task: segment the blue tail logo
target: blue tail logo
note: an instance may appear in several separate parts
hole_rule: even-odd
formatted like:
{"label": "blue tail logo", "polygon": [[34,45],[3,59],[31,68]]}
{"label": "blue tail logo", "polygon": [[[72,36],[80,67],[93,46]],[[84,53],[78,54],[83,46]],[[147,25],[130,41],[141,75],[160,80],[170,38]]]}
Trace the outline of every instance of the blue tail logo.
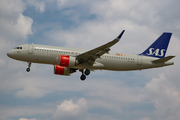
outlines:
{"label": "blue tail logo", "polygon": [[163,58],[165,56],[168,46],[172,33],[163,33],[151,46],[142,53],[140,55],[148,56],[152,57]]}
{"label": "blue tail logo", "polygon": [[149,53],[146,53],[146,55],[152,55],[153,57],[153,55],[157,57],[159,56],[160,57],[164,56],[166,51],[165,49],[160,49],[162,50],[158,49],[154,50],[154,48],[149,48]]}

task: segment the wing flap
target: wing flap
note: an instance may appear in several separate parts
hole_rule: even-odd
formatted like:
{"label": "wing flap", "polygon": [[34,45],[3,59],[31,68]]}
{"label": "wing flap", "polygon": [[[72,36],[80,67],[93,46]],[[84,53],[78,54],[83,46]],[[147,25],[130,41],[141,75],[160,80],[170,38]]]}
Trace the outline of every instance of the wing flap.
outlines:
{"label": "wing flap", "polygon": [[164,63],[175,57],[176,56],[169,56],[155,60],[151,61],[154,63]]}

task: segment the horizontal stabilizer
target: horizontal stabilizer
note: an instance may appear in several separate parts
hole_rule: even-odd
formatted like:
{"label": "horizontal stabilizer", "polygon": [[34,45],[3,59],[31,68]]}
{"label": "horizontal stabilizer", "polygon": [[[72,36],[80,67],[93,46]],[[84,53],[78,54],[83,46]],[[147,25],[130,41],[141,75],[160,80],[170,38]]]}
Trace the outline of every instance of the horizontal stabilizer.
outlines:
{"label": "horizontal stabilizer", "polygon": [[175,57],[176,56],[169,56],[155,60],[151,61],[154,63],[164,63]]}

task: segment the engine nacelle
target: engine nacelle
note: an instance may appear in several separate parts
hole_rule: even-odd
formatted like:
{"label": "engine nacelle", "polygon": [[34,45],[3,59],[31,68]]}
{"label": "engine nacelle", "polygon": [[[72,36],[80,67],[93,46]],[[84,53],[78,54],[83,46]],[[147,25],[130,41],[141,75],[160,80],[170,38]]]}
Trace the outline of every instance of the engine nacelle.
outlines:
{"label": "engine nacelle", "polygon": [[72,67],[78,64],[78,62],[75,57],[64,55],[60,55],[58,58],[58,65],[61,66],[68,67]]}
{"label": "engine nacelle", "polygon": [[70,68],[57,65],[54,65],[54,74],[61,75],[66,75],[67,76],[71,74],[72,73],[76,72],[76,69],[74,69]]}

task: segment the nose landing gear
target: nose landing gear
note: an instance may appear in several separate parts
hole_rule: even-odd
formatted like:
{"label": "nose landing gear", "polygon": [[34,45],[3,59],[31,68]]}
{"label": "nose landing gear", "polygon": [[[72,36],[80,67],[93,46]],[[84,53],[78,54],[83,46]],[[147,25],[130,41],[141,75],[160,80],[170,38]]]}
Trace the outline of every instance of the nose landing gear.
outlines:
{"label": "nose landing gear", "polygon": [[28,72],[30,72],[31,63],[29,61],[28,64],[28,68],[25,70]]}

